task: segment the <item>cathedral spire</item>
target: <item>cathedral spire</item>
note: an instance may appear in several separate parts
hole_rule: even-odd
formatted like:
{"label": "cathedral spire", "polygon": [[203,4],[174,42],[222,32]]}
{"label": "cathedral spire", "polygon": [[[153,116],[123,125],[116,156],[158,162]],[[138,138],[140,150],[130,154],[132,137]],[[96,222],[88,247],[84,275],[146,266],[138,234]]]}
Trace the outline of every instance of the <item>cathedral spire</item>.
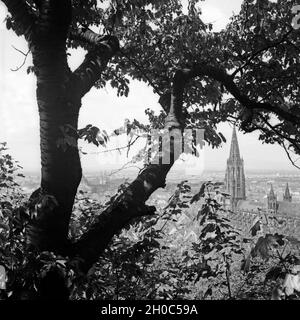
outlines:
{"label": "cathedral spire", "polygon": [[274,194],[273,184],[271,184],[271,187],[269,193],[269,198],[275,198],[275,192]]}
{"label": "cathedral spire", "polygon": [[227,193],[229,193],[231,197],[231,205],[234,212],[237,206],[237,205],[240,200],[245,200],[246,198],[245,178],[244,171],[244,164],[243,160],[240,156],[239,146],[238,143],[236,130],[234,126],[233,130],[229,157],[227,161],[227,165],[225,179],[225,184]]}
{"label": "cathedral spire", "polygon": [[291,196],[288,183],[287,182],[285,192],[283,196],[283,200],[286,201],[291,202],[292,200],[292,196]]}
{"label": "cathedral spire", "polygon": [[240,155],[239,146],[238,142],[237,137],[235,126],[234,125],[233,130],[231,144],[229,159],[230,160],[240,159]]}
{"label": "cathedral spire", "polygon": [[274,192],[273,186],[271,183],[271,187],[268,195],[267,196],[267,209],[271,211],[272,212],[276,213],[277,211],[277,197]]}

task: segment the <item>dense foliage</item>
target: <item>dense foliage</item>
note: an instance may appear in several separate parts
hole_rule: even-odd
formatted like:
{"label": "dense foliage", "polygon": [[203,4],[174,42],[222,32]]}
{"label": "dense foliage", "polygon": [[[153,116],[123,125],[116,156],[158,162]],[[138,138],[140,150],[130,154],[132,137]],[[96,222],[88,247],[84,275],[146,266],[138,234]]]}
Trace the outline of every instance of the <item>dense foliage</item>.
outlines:
{"label": "dense foliage", "polygon": [[[174,71],[180,69],[193,69],[196,65],[209,66],[209,70],[191,80],[185,94],[184,104],[188,111],[187,126],[206,128],[206,140],[213,146],[219,146],[224,139],[216,130],[216,124],[225,121],[238,123],[244,132],[261,131],[260,140],[269,143],[277,142],[293,152],[299,153],[299,111],[297,107],[299,103],[299,32],[291,26],[294,16],[292,9],[298,1],[273,1],[263,0],[259,1],[249,0],[243,1],[241,11],[233,17],[225,29],[218,32],[213,31],[211,24],[205,24],[201,19],[201,1],[189,1],[187,11],[182,5],[181,1],[170,0],[161,2],[153,1],[111,1],[109,5],[97,6],[87,2],[82,12],[82,3],[78,1],[78,16],[81,24],[99,28],[105,33],[117,35],[122,45],[121,51],[112,61],[98,84],[101,88],[108,82],[115,87],[120,95],[128,95],[130,78],[145,81],[162,100],[167,99]],[[225,72],[229,77],[224,77]]]}
{"label": "dense foliage", "polygon": [[[201,20],[201,1],[190,0],[185,11],[180,0],[138,0],[84,1],[2,0],[8,7],[10,13],[5,24],[18,35],[24,35],[32,53],[34,66],[29,68],[37,77],[37,101],[39,106],[42,170],[41,186],[26,202],[14,179],[16,168],[11,157],[5,153],[5,144],[0,146],[1,194],[1,248],[0,263],[6,268],[8,277],[7,289],[2,292],[4,296],[17,299],[51,297],[81,299],[213,298],[297,298],[299,291],[299,253],[280,251],[279,247],[285,246],[288,240],[282,235],[274,234],[258,235],[255,230],[252,239],[238,232],[214,196],[215,185],[206,183],[194,197],[187,182],[180,183],[165,207],[149,207],[145,203],[158,188],[164,186],[166,176],[172,165],[148,165],[132,184],[121,186],[117,194],[107,203],[96,203],[81,191],[75,197],[81,177],[81,168],[77,140],[81,138],[104,147],[109,135],[91,125],[79,130],[77,124],[82,97],[94,86],[101,88],[108,84],[117,90],[117,95],[128,95],[132,78],[152,85],[163,109],[158,116],[148,109],[150,127],[133,121],[129,125],[149,130],[170,125],[176,128],[205,128],[205,140],[215,148],[225,141],[223,134],[217,131],[217,124],[225,121],[234,122],[245,132],[260,131],[260,139],[267,143],[280,143],[291,158],[290,151],[300,154],[299,139],[299,32],[292,27],[294,1],[244,0],[240,13],[233,17],[225,29],[218,32]],[[73,73],[68,65],[66,48],[82,47],[88,51],[85,60]],[[190,216],[196,237],[192,244],[177,229],[184,214]],[[55,253],[40,248],[54,248]],[[191,215],[192,206],[198,213]],[[28,224],[30,232],[25,235]],[[82,272],[88,266],[87,274]],[[60,255],[59,250],[67,254]]]}

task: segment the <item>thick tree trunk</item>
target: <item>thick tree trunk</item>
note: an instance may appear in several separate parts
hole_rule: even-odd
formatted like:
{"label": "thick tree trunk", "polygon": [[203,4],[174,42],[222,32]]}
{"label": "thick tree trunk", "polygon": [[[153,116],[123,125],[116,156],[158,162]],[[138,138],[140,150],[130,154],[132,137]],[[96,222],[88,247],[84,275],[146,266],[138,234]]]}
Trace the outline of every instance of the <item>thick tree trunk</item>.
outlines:
{"label": "thick tree trunk", "polygon": [[62,248],[67,239],[69,222],[74,200],[81,177],[81,168],[77,144],[77,124],[81,98],[72,87],[72,74],[68,67],[65,44],[65,40],[50,36],[43,39],[38,39],[32,49],[34,66],[36,71],[37,79],[37,99],[40,122],[41,175],[41,189],[34,200],[36,204],[36,217],[29,231],[30,241],[34,246],[40,249],[51,249]]}
{"label": "thick tree trunk", "polygon": [[65,252],[67,245],[69,222],[76,193],[82,175],[77,142],[78,117],[82,98],[93,86],[100,77],[109,60],[119,49],[118,39],[109,36],[101,37],[88,29],[73,31],[72,39],[76,33],[76,40],[83,41],[93,48],[88,53],[82,65],[73,73],[69,69],[67,58],[66,43],[72,18],[72,5],[70,0],[47,0],[39,2],[38,10],[39,14],[35,16],[23,0],[5,1],[11,13],[20,25],[20,29],[28,41],[33,58],[34,69],[37,79],[37,89],[36,93],[40,122],[41,180],[41,188],[31,195],[31,203],[33,218],[28,230],[28,236],[29,244],[40,250],[49,250]]}

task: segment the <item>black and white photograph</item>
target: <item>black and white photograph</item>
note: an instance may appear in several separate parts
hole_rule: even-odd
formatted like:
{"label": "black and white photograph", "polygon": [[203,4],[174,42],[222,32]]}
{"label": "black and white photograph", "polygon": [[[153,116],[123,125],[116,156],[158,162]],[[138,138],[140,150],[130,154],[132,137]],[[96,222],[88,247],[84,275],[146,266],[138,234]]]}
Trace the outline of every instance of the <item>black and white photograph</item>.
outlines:
{"label": "black and white photograph", "polygon": [[92,301],[95,319],[149,317],[180,315],[186,319],[201,318],[201,306],[210,301],[233,301],[300,300],[300,1],[294,0],[0,0],[0,301],[0,305],[23,300],[58,303]]}

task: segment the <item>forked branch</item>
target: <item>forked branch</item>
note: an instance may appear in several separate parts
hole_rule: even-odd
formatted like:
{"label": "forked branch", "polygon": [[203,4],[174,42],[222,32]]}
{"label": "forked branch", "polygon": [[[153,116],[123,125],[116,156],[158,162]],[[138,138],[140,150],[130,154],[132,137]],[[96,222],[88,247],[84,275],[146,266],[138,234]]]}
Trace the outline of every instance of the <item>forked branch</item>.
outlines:
{"label": "forked branch", "polygon": [[89,46],[89,50],[83,62],[74,72],[75,84],[78,94],[82,97],[91,89],[100,78],[108,63],[114,54],[116,54],[119,49],[119,42],[117,38],[113,36],[101,36],[88,29],[80,29],[76,34],[72,33],[72,38],[77,40],[82,41]]}

